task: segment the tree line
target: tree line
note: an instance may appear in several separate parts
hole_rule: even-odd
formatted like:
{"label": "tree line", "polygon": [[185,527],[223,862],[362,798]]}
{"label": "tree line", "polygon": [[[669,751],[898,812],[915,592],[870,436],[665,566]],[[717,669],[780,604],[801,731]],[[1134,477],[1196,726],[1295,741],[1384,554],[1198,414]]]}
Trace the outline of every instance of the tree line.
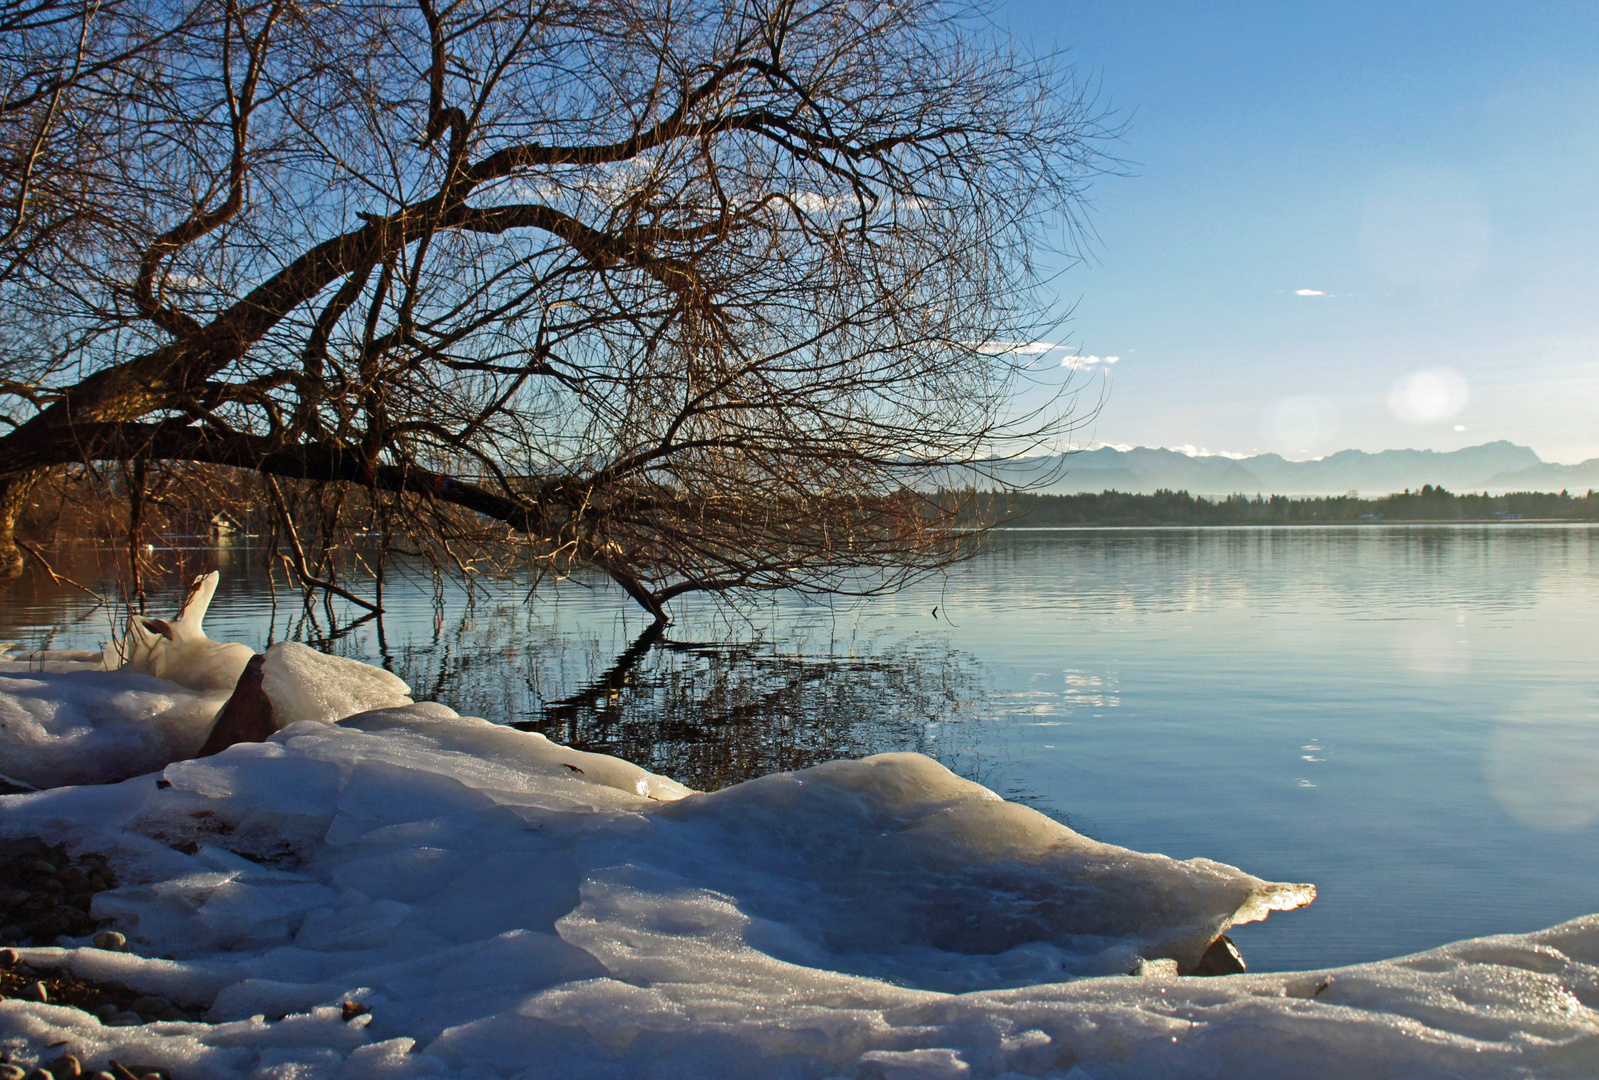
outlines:
{"label": "tree line", "polygon": [[1527,492],[1493,495],[1486,493],[1453,493],[1439,486],[1425,485],[1419,489],[1377,497],[1341,496],[1296,497],[1233,494],[1219,500],[1165,489],[1147,495],[1108,490],[1100,493],[1052,494],[1021,492],[968,492],[944,494],[950,505],[960,505],[964,521],[997,527],[1139,526],[1188,525],[1192,526],[1426,522],[1536,520],[1599,521],[1599,494],[1590,489],[1586,494]]}

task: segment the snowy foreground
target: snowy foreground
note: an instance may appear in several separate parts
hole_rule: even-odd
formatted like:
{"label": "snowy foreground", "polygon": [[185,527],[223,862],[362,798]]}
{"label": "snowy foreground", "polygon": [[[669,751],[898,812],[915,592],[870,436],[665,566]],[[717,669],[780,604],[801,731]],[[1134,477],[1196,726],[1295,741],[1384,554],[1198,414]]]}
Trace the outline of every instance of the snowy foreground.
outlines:
{"label": "snowy foreground", "polygon": [[[0,836],[33,836],[108,855],[121,884],[94,897],[93,912],[129,937],[132,953],[73,946],[21,949],[25,960],[205,1009],[206,1021],[107,1027],[78,1009],[13,1000],[0,1001],[0,1050],[26,1065],[68,1049],[98,1068],[109,1058],[167,1066],[177,1079],[370,1080],[389,1077],[656,1078],[804,1078],[1577,1077],[1599,1077],[1599,914],[1536,934],[1467,941],[1400,960],[1327,971],[1200,978],[1178,977],[1226,927],[1309,902],[1309,886],[1272,884],[1206,859],[1182,862],[1098,844],[911,753],[839,762],[700,795],[629,764],[411,700],[399,679],[375,669],[283,644],[268,652],[261,683],[282,731],[125,780],[0,797]],[[203,603],[185,631],[171,625],[119,668],[90,654],[0,663],[0,772],[33,784],[90,780],[195,753],[250,655],[199,634]],[[340,1005],[353,1000],[371,1011],[346,1023]]]}

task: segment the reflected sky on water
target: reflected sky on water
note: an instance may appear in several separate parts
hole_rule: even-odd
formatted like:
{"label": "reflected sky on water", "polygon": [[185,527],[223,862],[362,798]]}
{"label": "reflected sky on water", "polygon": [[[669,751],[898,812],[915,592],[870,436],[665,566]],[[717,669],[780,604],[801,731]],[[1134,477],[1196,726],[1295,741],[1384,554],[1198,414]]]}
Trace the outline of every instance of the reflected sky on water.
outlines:
{"label": "reflected sky on water", "polygon": [[[647,621],[620,593],[596,581],[567,581],[526,602],[526,583],[492,582],[471,594],[452,583],[438,596],[426,575],[389,584],[387,616],[346,631],[331,648],[394,668],[421,696],[587,748],[618,754],[702,788],[773,771],[890,749],[916,749],[1105,841],[1182,857],[1214,857],[1270,879],[1316,882],[1316,904],[1235,934],[1253,968],[1318,966],[1396,955],[1467,936],[1529,930],[1599,909],[1599,531],[1587,526],[1504,526],[1019,532],[996,537],[976,560],[894,596],[830,607],[772,596],[738,612],[684,597],[664,638],[628,654]],[[324,639],[331,628],[320,604],[311,618],[293,591],[271,589],[258,552],[240,546],[162,553],[175,566],[154,613],[175,607],[180,577],[219,565],[225,579],[206,624],[210,636],[261,646],[280,638]],[[0,612],[0,633],[29,647],[83,647],[106,639],[111,623],[78,592],[35,578],[14,585]],[[83,550],[57,568],[105,592],[114,574]]]}

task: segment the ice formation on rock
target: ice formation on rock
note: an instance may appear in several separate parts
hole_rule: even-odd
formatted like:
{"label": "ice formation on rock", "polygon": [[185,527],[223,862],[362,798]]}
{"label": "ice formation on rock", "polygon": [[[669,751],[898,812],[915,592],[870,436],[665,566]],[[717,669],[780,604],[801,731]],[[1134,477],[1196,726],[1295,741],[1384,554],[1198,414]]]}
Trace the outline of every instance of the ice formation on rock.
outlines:
{"label": "ice formation on rock", "polygon": [[272,705],[274,722],[279,729],[303,720],[333,722],[360,712],[411,704],[410,689],[400,678],[383,669],[354,660],[324,654],[297,642],[280,642],[269,647],[264,658],[262,688]]}
{"label": "ice formation on rock", "polygon": [[[295,721],[271,737],[120,783],[0,797],[0,834],[29,834],[110,855],[121,887],[97,894],[93,910],[129,937],[133,953],[98,951],[86,940],[23,950],[28,960],[207,1008],[206,1022],[107,1027],[77,1010],[21,1001],[0,1002],[0,1048],[28,1065],[62,1042],[96,1068],[110,1058],[164,1065],[183,1080],[370,1080],[504,1076],[521,1080],[649,1077],[1131,1080],[1188,1077],[1596,1076],[1599,1066],[1599,915],[1534,935],[1466,942],[1401,960],[1333,971],[1199,979],[1171,976],[1229,924],[1309,901],[1309,886],[1273,884],[1206,859],[1183,862],[1099,844],[913,754],[889,754],[763,778],[713,793],[697,793],[618,759],[580,752],[431,703],[394,705],[325,724],[345,703],[406,696],[398,682],[283,649],[276,677],[317,682],[275,691]],[[339,1005],[358,1000],[371,1012],[346,1023]]]}
{"label": "ice formation on rock", "polygon": [[131,617],[121,654],[108,645],[103,655],[103,667],[168,679],[196,692],[230,692],[254,652],[246,645],[211,641],[205,634],[201,625],[217,588],[220,573],[214,571],[196,578],[178,618],[170,622],[138,615]]}

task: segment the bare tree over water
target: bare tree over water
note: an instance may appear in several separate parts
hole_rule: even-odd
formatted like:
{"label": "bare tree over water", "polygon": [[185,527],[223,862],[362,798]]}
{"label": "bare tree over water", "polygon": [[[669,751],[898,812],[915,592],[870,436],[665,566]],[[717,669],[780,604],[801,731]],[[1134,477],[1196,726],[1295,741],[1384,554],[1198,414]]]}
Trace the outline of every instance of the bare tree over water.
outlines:
{"label": "bare tree over water", "polygon": [[38,481],[74,464],[116,463],[136,523],[152,476],[205,464],[252,471],[300,580],[330,586],[333,545],[358,528],[415,545],[488,544],[561,573],[585,564],[605,573],[659,620],[669,599],[690,590],[883,588],[956,556],[955,508],[922,495],[959,464],[1036,445],[1071,422],[1067,398],[1018,409],[1029,356],[1011,347],[1046,335],[1054,322],[1032,260],[1042,242],[1072,252],[1083,184],[1100,168],[1106,122],[1067,68],[1009,43],[975,8],[928,2],[786,0],[424,0],[312,6],[290,0],[6,0],[0,12],[0,323],[0,563],[14,575],[22,565],[13,530]]}

